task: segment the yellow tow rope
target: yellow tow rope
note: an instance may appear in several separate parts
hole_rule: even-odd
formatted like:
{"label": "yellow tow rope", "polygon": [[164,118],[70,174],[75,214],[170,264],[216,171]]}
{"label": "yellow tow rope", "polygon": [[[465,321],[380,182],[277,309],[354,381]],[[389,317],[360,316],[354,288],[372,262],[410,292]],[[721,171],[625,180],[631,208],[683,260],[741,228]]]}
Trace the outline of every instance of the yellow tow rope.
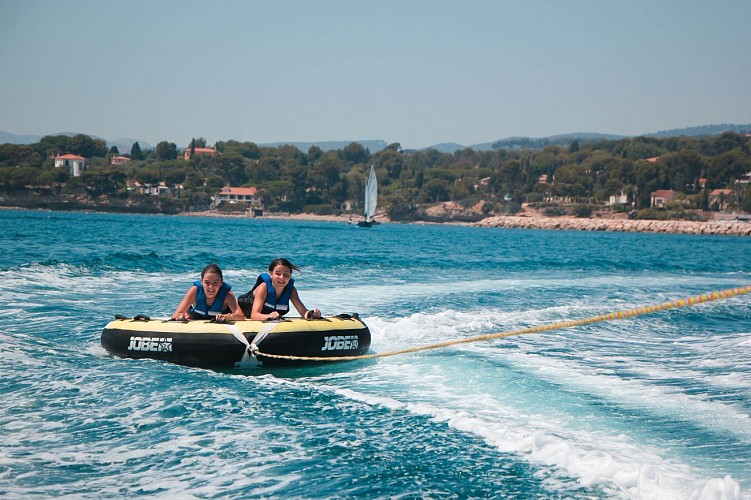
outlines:
{"label": "yellow tow rope", "polygon": [[270,354],[254,350],[253,355],[280,359],[310,361],[345,361],[371,359],[387,357],[447,347],[451,346],[526,334],[542,332],[596,323],[630,318],[671,309],[683,308],[702,303],[720,300],[751,293],[751,285],[730,289],[723,290],[671,301],[656,305],[642,307],[600,315],[582,319],[557,322],[552,324],[536,326],[510,331],[493,333],[466,338],[458,339],[382,353],[353,356],[331,357],[310,357]]}

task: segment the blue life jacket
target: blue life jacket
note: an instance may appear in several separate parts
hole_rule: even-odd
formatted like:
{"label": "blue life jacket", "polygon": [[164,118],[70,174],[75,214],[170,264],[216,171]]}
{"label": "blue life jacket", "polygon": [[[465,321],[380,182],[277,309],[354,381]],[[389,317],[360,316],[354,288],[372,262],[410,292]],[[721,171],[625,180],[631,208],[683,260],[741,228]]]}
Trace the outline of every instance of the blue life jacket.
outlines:
{"label": "blue life jacket", "polygon": [[228,308],[224,308],[224,304],[227,293],[231,290],[231,286],[227,282],[223,282],[211,306],[207,308],[206,301],[206,296],[204,288],[200,281],[195,281],[194,284],[197,288],[196,301],[195,305],[191,307],[189,313],[192,319],[210,319],[218,314],[227,313],[231,312]]}
{"label": "blue life jacket", "polygon": [[289,312],[289,303],[292,292],[294,288],[294,279],[290,278],[289,282],[285,287],[281,296],[277,299],[271,276],[267,273],[262,273],[257,279],[256,283],[252,288],[251,293],[262,283],[266,283],[267,291],[261,313],[268,314],[276,310],[281,316]]}

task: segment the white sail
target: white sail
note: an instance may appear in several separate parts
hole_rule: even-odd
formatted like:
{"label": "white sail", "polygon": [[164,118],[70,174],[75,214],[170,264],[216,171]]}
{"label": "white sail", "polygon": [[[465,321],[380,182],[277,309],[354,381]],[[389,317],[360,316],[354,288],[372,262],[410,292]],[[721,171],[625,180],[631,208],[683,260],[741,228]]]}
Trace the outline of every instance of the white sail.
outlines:
{"label": "white sail", "polygon": [[372,165],[365,190],[364,213],[366,221],[370,221],[375,214],[377,203],[377,181],[374,168]]}

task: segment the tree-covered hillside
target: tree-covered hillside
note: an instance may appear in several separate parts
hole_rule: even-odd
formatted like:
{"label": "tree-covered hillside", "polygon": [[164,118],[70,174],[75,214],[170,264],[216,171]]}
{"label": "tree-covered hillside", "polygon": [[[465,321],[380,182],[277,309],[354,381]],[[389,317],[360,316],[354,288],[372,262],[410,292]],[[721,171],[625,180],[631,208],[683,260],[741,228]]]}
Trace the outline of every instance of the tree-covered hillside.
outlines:
{"label": "tree-covered hillside", "polygon": [[[413,220],[421,216],[423,205],[451,201],[465,207],[481,207],[477,216],[517,212],[524,202],[584,215],[608,203],[611,196],[622,195],[621,210],[649,210],[653,191],[674,190],[677,194],[674,208],[682,210],[718,208],[751,211],[747,174],[751,171],[750,137],[743,134],[729,132],[710,137],[642,137],[581,143],[575,139],[564,145],[550,145],[541,150],[520,147],[478,151],[467,149],[447,154],[432,149],[404,152],[397,142],[373,153],[357,142],[326,152],[314,145],[303,151],[294,146],[262,147],[251,142],[219,141],[213,147],[217,154],[194,154],[187,162],[176,144],[162,141],[153,149],[141,150],[136,142],[128,153],[106,148],[104,141],[84,135],[43,137],[39,142],[27,145],[0,145],[0,196],[3,204],[40,207],[175,212],[208,209],[215,194],[225,186],[257,188],[259,205],[266,211],[301,212],[332,214],[348,210],[360,214],[366,176],[371,164],[375,165],[379,184],[379,205],[394,220]],[[65,169],[54,166],[54,156],[72,154],[87,158],[86,170],[77,178]],[[728,189],[720,205],[712,206],[711,190]],[[205,139],[192,139],[186,150],[206,147]],[[161,185],[165,187],[157,197],[142,188]],[[112,164],[113,156],[130,156],[126,164]]]}

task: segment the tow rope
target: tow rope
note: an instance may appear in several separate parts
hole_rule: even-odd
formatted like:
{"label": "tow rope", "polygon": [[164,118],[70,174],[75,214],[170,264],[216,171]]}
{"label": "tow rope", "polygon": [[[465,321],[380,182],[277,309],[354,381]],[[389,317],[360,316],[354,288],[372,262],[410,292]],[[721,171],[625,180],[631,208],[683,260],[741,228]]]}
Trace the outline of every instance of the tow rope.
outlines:
{"label": "tow rope", "polygon": [[509,331],[486,334],[472,337],[451,340],[422,346],[413,347],[387,352],[353,356],[331,357],[310,357],[270,354],[256,350],[253,354],[270,358],[305,361],[343,361],[375,359],[448,347],[461,344],[465,344],[533,333],[537,333],[608,321],[620,320],[672,309],[678,309],[688,307],[707,302],[722,300],[751,293],[751,285],[707,293],[700,295],[671,301],[656,305],[640,307],[622,311],[618,311],[582,319],[564,321]]}

